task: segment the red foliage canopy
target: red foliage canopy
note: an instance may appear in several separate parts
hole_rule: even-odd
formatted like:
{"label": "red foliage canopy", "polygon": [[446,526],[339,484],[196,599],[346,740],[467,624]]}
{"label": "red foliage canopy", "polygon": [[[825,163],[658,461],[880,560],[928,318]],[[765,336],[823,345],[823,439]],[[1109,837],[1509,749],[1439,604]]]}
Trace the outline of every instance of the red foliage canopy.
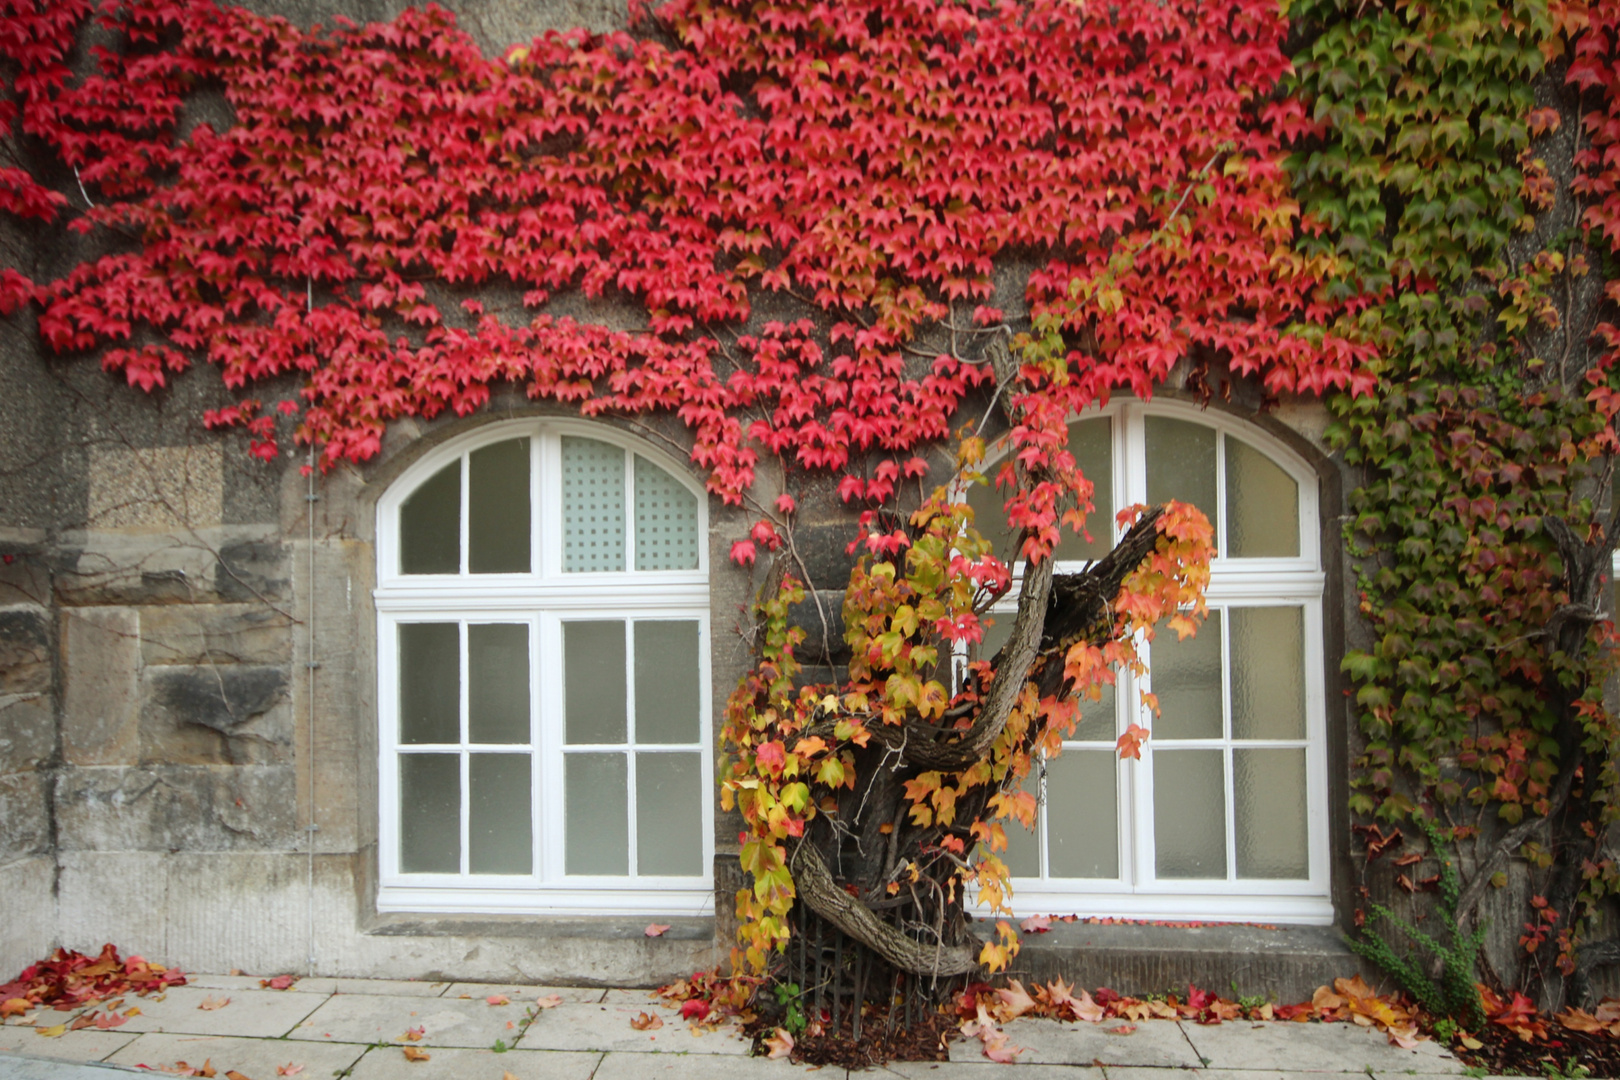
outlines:
{"label": "red foliage canopy", "polygon": [[[37,300],[41,333],[56,350],[102,350],[103,365],[149,391],[201,356],[235,389],[298,372],[304,439],[323,445],[326,462],[371,457],[390,418],[476,410],[502,380],[592,413],[674,410],[691,429],[711,490],[735,502],[751,483],[759,446],[801,467],[843,470],[889,458],[888,474],[851,475],[842,494],[882,501],[911,449],[947,435],[957,405],[990,374],[967,359],[914,348],[919,331],[942,324],[960,336],[1002,321],[990,302],[997,257],[1022,261],[1033,336],[1050,358],[1007,392],[1040,395],[1018,440],[1036,458],[1061,449],[1061,419],[1117,386],[1145,394],[1190,350],[1208,349],[1278,392],[1368,386],[1367,354],[1313,292],[1326,269],[1292,251],[1299,215],[1280,165],[1282,141],[1310,127],[1297,102],[1276,97],[1286,24],[1273,0],[1189,0],[1129,4],[676,0],[656,12],[656,36],[550,34],[492,61],[436,7],[383,24],[310,29],[203,0],[102,0],[100,15],[120,47],[94,49],[94,73],[71,72],[68,53],[91,0],[0,0],[0,51],[15,72],[1,119],[51,147],[76,173],[88,206],[68,226],[130,238],[55,282],[37,286],[9,270],[0,285],[0,307]],[[639,302],[646,325],[616,330],[546,313],[549,298],[573,290]],[[19,169],[0,172],[0,211],[53,218],[65,200]],[[253,398],[207,417],[211,425],[248,424],[264,457],[276,454],[273,417]],[[753,305],[768,293],[832,323],[818,335],[807,318],[751,319]],[[189,95],[220,88],[234,121],[221,130],[197,121]]]}

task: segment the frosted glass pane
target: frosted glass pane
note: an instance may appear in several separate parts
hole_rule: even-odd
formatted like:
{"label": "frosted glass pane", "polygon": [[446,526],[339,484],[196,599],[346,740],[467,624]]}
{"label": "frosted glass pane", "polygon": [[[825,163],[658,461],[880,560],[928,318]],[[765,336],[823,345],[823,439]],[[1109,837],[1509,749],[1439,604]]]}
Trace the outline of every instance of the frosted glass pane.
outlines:
{"label": "frosted glass pane", "polygon": [[460,873],[460,791],[459,754],[402,754],[399,759],[400,783],[401,871],[408,873]]}
{"label": "frosted glass pane", "polygon": [[1157,876],[1161,878],[1226,878],[1224,767],[1220,750],[1160,750],[1152,755]]}
{"label": "frosted glass pane", "polygon": [[[1008,866],[1011,875],[1018,877],[1038,877],[1040,873],[1039,852],[1039,839],[1035,830],[1027,829],[1016,820],[1011,818],[999,820],[1008,841],[1007,849],[998,855]],[[1024,781],[1028,789],[1033,789],[1038,782],[1033,773]],[[1036,828],[1040,827],[1037,817]]]}
{"label": "frosted glass pane", "polygon": [[532,829],[530,759],[528,754],[472,754],[469,763],[469,870],[475,874],[529,874],[532,868]]}
{"label": "frosted glass pane", "polygon": [[460,743],[460,647],[459,624],[453,623],[406,623],[398,625],[400,743]]}
{"label": "frosted glass pane", "polygon": [[1153,691],[1158,699],[1162,714],[1151,723],[1154,736],[1165,739],[1218,738],[1223,737],[1221,659],[1221,620],[1219,610],[1212,610],[1194,637],[1178,641],[1175,632],[1161,626],[1150,648],[1150,672]]}
{"label": "frosted glass pane", "polygon": [[530,569],[530,441],[524,438],[500,442],[472,452],[469,463],[469,570],[473,573],[527,573]]}
{"label": "frosted glass pane", "polygon": [[1092,701],[1083,697],[1079,700],[1080,720],[1073,734],[1068,737],[1069,741],[1084,742],[1106,742],[1112,745],[1117,738],[1116,709],[1116,687],[1104,686],[1099,700]]}
{"label": "frosted glass pane", "polygon": [[564,533],[564,572],[624,571],[625,567],[625,465],[623,449],[595,440],[564,436],[562,440],[563,529]]}
{"label": "frosted glass pane", "polygon": [[634,624],[636,715],[636,740],[640,743],[698,743],[700,730],[700,681],[699,624],[695,621],[641,621]]}
{"label": "frosted glass pane", "polygon": [[400,571],[405,574],[457,574],[460,570],[461,460],[457,459],[436,473],[416,489],[403,503],[400,510]]}
{"label": "frosted glass pane", "polygon": [[565,755],[565,870],[570,875],[626,875],[628,871],[628,799],[626,758],[620,753],[582,753]]}
{"label": "frosted glass pane", "polygon": [[[978,659],[991,660],[1010,638],[1013,625],[1016,619],[1016,611],[997,611],[983,616],[984,625],[983,640],[978,652]],[[993,621],[994,625],[988,625]]]}
{"label": "frosted glass pane", "polygon": [[1049,877],[1118,879],[1119,873],[1115,753],[1111,751],[1087,751],[1067,749],[1060,755],[1048,760],[1046,815]]}
{"label": "frosted glass pane", "polygon": [[1232,701],[1232,737],[1236,739],[1305,739],[1303,611],[1295,606],[1270,608],[1234,608],[1229,610]]}
{"label": "frosted glass pane", "polygon": [[1298,485],[1285,471],[1259,451],[1236,439],[1225,436],[1225,467],[1228,555],[1235,557],[1295,557],[1299,555],[1299,534]]}
{"label": "frosted glass pane", "polygon": [[698,505],[696,496],[670,474],[637,455],[635,462],[636,570],[667,570],[696,569],[699,564]]}
{"label": "frosted glass pane", "polygon": [[698,876],[702,874],[702,803],[705,787],[700,755],[696,753],[643,753],[637,756],[637,873],[645,875]]}
{"label": "frosted glass pane", "polygon": [[1237,874],[1240,878],[1305,879],[1309,874],[1307,843],[1307,811],[1305,785],[1305,749],[1236,749],[1233,753],[1234,783],[1234,816]]}
{"label": "frosted glass pane", "polygon": [[569,621],[563,624],[564,638],[565,741],[570,744],[623,744],[626,738],[626,666],[624,621]]}
{"label": "frosted glass pane", "polygon": [[1069,428],[1069,449],[1084,476],[1094,484],[1093,512],[1087,516],[1087,526],[1093,538],[1090,542],[1064,529],[1055,557],[1061,560],[1096,559],[1106,554],[1112,547],[1114,505],[1112,497],[1112,442],[1111,421],[1105,417],[1070,423]]}
{"label": "frosted glass pane", "polygon": [[468,628],[469,696],[469,741],[473,743],[526,743],[530,741],[529,630],[528,624],[470,624]]}
{"label": "frosted glass pane", "polygon": [[1218,532],[1220,510],[1217,493],[1216,431],[1200,424],[1158,416],[1150,416],[1145,419],[1145,439],[1148,504],[1158,505],[1172,499],[1194,505],[1204,513]]}
{"label": "frosted glass pane", "polygon": [[998,463],[984,470],[989,483],[970,485],[965,499],[974,512],[974,525],[984,538],[992,543],[994,554],[1009,565],[1017,559],[1016,536],[1008,525],[1004,505],[1007,490],[996,488],[994,481],[1000,467]]}

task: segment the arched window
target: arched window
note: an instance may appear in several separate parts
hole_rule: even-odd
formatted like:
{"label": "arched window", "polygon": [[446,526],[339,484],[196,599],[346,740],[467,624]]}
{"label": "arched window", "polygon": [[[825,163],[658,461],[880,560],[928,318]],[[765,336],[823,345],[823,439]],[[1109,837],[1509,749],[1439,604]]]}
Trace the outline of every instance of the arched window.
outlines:
{"label": "arched window", "polygon": [[706,504],[700,490],[683,479],[677,463],[598,427],[578,423],[527,421],[490,426],[440,449],[403,474],[379,503],[377,608],[379,692],[380,911],[620,913],[698,913],[711,904],[712,826]]}
{"label": "arched window", "polygon": [[[1147,650],[1150,674],[1142,681],[1121,678],[1116,690],[1083,705],[1081,722],[1061,754],[1037,765],[1030,782],[1039,787],[1040,817],[1036,830],[1007,829],[1018,914],[1053,913],[1152,918],[1330,923],[1322,624],[1323,573],[1320,567],[1316,479],[1306,463],[1268,437],[1233,420],[1178,404],[1129,402],[1080,418],[1070,425],[1070,448],[1096,489],[1091,542],[1068,536],[1057,553],[1060,570],[1077,570],[1109,549],[1115,537],[1114,512],[1131,503],[1191,502],[1205,512],[1217,531],[1217,556],[1212,565],[1208,618],[1192,640],[1161,632]],[[1152,730],[1140,760],[1118,760],[1114,739],[1133,721]],[[980,522],[1005,522],[1001,494],[981,485],[968,494]],[[980,653],[992,656],[1011,630],[1011,593]],[[1004,530],[987,529],[1004,558],[1011,558],[1012,542]],[[1162,714],[1154,718],[1139,702],[1142,689],[1156,694]]]}

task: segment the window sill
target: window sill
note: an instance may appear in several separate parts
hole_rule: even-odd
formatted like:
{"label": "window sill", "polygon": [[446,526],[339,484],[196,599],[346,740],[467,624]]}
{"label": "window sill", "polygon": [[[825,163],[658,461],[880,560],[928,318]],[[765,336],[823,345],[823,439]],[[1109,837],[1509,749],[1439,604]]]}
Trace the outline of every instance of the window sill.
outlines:
{"label": "window sill", "polygon": [[668,929],[656,939],[646,937],[647,920],[645,916],[513,915],[426,915],[419,913],[384,913],[376,916],[364,929],[365,935],[381,937],[451,937],[527,939],[531,940],[584,939],[603,941],[631,941],[712,942],[715,932],[715,919],[711,916],[667,916]]}

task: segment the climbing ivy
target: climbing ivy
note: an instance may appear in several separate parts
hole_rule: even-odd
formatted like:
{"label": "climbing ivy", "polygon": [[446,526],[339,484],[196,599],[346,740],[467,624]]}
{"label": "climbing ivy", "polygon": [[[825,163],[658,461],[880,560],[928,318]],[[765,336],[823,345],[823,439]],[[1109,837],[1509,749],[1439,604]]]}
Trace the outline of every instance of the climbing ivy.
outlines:
{"label": "climbing ivy", "polygon": [[[1346,532],[1368,636],[1344,658],[1365,742],[1352,779],[1354,812],[1394,821],[1416,814],[1442,821],[1444,843],[1475,842],[1474,872],[1489,880],[1514,856],[1529,861],[1538,888],[1558,901],[1549,919],[1526,911],[1527,925],[1558,923],[1557,971],[1575,973],[1581,936],[1620,877],[1601,837],[1613,810],[1616,723],[1601,699],[1615,657],[1592,566],[1605,565],[1612,543],[1602,511],[1615,443],[1611,406],[1614,355],[1586,340],[1600,296],[1588,277],[1613,249],[1590,232],[1600,223],[1553,174],[1569,167],[1569,150],[1551,136],[1584,106],[1600,105],[1586,133],[1612,140],[1614,98],[1576,100],[1560,84],[1586,85],[1614,49],[1581,4],[1480,0],[1371,4],[1328,1],[1293,6],[1302,40],[1292,87],[1313,121],[1289,162],[1305,209],[1328,227],[1301,246],[1340,255],[1348,270],[1327,287],[1338,297],[1371,296],[1360,326],[1381,347],[1372,394],[1330,396],[1331,439],[1363,479],[1350,496]],[[1531,955],[1520,971],[1497,974],[1507,984],[1528,985],[1548,974]],[[1465,892],[1458,917],[1471,919],[1483,889]]]}

